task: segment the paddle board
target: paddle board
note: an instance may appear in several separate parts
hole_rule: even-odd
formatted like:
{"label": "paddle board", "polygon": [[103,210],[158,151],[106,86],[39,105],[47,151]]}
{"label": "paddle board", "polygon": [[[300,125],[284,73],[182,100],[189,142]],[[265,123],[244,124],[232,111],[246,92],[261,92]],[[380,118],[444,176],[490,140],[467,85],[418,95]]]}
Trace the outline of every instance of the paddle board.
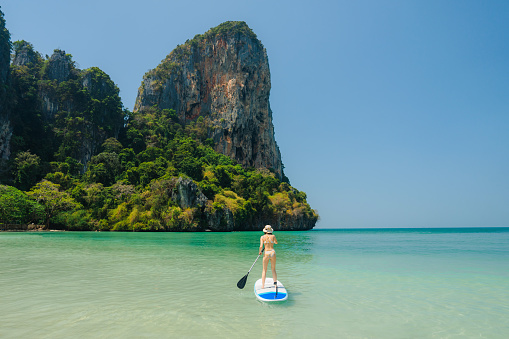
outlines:
{"label": "paddle board", "polygon": [[277,297],[276,294],[276,287],[272,278],[267,277],[265,281],[265,288],[262,289],[262,279],[258,279],[255,283],[254,288],[254,292],[258,300],[266,302],[283,301],[288,298],[288,292],[280,281],[277,282]]}

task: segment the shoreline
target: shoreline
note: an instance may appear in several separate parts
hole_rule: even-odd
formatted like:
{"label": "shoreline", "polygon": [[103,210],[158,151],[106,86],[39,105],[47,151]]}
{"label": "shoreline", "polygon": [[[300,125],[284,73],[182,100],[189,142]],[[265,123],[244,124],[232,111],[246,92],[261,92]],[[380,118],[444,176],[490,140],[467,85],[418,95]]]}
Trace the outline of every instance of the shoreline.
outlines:
{"label": "shoreline", "polygon": [[45,226],[45,225],[36,224],[30,223],[32,224],[0,224],[0,232],[8,232],[15,231],[13,232],[20,231],[31,231],[29,232],[36,231],[43,231]]}

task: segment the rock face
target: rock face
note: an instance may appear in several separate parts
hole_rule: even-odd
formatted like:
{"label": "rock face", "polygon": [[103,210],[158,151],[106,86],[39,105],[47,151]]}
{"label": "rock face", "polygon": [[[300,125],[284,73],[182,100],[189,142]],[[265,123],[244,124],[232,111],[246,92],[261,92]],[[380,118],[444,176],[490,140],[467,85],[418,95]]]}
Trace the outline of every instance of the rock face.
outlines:
{"label": "rock face", "polygon": [[9,117],[9,104],[8,100],[9,78],[9,69],[11,44],[10,43],[10,34],[6,27],[3,12],[0,11],[0,160],[5,160],[9,158],[10,154],[10,149],[9,145],[13,132]]}
{"label": "rock face", "polygon": [[176,48],[154,69],[145,74],[137,98],[134,111],[141,111],[155,105],[162,109],[175,109],[182,123],[187,123],[203,116],[210,124],[209,135],[214,141],[216,151],[229,156],[245,166],[272,169],[280,179],[284,175],[280,152],[275,140],[269,97],[271,87],[269,66],[266,50],[256,36],[244,22],[226,22]]}
{"label": "rock face", "polygon": [[176,182],[176,187],[172,195],[172,199],[183,209],[199,206],[201,208],[206,204],[207,198],[201,192],[196,184],[189,178],[185,178],[179,177]]}
{"label": "rock face", "polygon": [[[6,92],[5,86],[7,83],[9,72],[10,55],[11,47],[10,38],[10,34],[5,25],[4,13],[0,10],[0,84],[2,85],[0,88],[0,98],[5,99]],[[0,105],[0,110],[2,107]]]}
{"label": "rock face", "polygon": [[119,95],[119,91],[115,84],[111,81],[110,77],[98,68],[94,67],[80,72],[79,78],[82,88],[86,90],[89,96],[93,99],[101,103],[99,108],[95,108],[91,116],[87,116],[87,122],[83,127],[89,137],[82,140],[80,149],[75,157],[83,164],[85,165],[84,170],[86,169],[87,164],[103,143],[109,137],[118,138],[119,132],[123,125],[123,117],[122,106]]}
{"label": "rock face", "polygon": [[48,60],[44,60],[40,54],[34,50],[32,45],[25,41],[14,42],[14,55],[11,74],[13,88],[16,98],[12,111],[12,122],[14,126],[14,133],[21,141],[17,151],[29,150],[42,156],[43,161],[65,160],[68,156],[77,160],[83,165],[83,172],[92,156],[97,153],[104,141],[109,137],[117,137],[124,122],[124,114],[118,87],[111,81],[110,77],[98,68],[94,67],[84,70],[77,69],[71,55],[57,49]]}
{"label": "rock face", "polygon": [[204,224],[199,226],[200,230],[208,229],[214,231],[233,231],[235,227],[235,223],[233,213],[227,208],[211,211],[207,207],[207,198],[200,190],[194,181],[189,178],[178,177],[175,182],[171,195],[171,199],[183,209],[193,208],[200,212],[198,213],[203,215]]}
{"label": "rock face", "polygon": [[[54,52],[47,62],[47,65],[44,73],[44,77],[49,80],[54,80],[59,84],[70,79],[71,70],[74,70],[74,64],[71,59],[71,57],[61,50],[55,50]],[[52,120],[59,109],[69,111],[73,110],[73,104],[71,100],[63,100],[53,91],[41,88],[40,95],[42,102],[42,110],[44,117],[48,120]]]}
{"label": "rock face", "polygon": [[55,50],[49,60],[47,70],[47,77],[51,80],[56,80],[60,83],[69,79],[70,72],[73,67],[73,63],[70,56],[66,55],[65,51],[59,50]]}
{"label": "rock face", "polygon": [[9,74],[9,66],[11,51],[11,37],[9,32],[5,26],[4,14],[0,10],[0,172],[3,172],[3,164],[1,163],[8,159],[10,155],[10,143],[12,136],[12,126],[9,115],[10,111],[10,107],[8,91],[10,87]]}
{"label": "rock face", "polygon": [[19,41],[12,63],[13,66],[27,66],[35,64],[39,61],[40,57],[34,50],[32,45],[25,41]]}

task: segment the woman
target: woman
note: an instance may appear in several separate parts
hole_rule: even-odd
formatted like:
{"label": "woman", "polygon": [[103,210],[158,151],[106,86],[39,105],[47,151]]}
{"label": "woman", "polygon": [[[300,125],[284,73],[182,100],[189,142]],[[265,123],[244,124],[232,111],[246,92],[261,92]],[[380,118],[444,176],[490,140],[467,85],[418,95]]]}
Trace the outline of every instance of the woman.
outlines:
{"label": "woman", "polygon": [[261,255],[265,245],[265,253],[263,257],[262,285],[262,288],[264,288],[267,269],[269,260],[270,260],[272,273],[274,284],[277,284],[277,276],[275,268],[276,264],[276,254],[274,248],[274,244],[278,243],[275,236],[272,234],[273,230],[270,225],[266,225],[263,230],[264,234],[260,239],[260,243],[259,254]]}

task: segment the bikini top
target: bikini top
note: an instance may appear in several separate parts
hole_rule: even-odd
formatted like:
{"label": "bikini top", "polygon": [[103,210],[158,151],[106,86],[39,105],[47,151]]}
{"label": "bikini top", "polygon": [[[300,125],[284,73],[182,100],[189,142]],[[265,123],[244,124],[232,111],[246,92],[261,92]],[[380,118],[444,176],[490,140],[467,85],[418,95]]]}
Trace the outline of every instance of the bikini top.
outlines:
{"label": "bikini top", "polygon": [[264,241],[265,244],[270,243],[274,244],[275,242],[269,237],[267,235]]}

